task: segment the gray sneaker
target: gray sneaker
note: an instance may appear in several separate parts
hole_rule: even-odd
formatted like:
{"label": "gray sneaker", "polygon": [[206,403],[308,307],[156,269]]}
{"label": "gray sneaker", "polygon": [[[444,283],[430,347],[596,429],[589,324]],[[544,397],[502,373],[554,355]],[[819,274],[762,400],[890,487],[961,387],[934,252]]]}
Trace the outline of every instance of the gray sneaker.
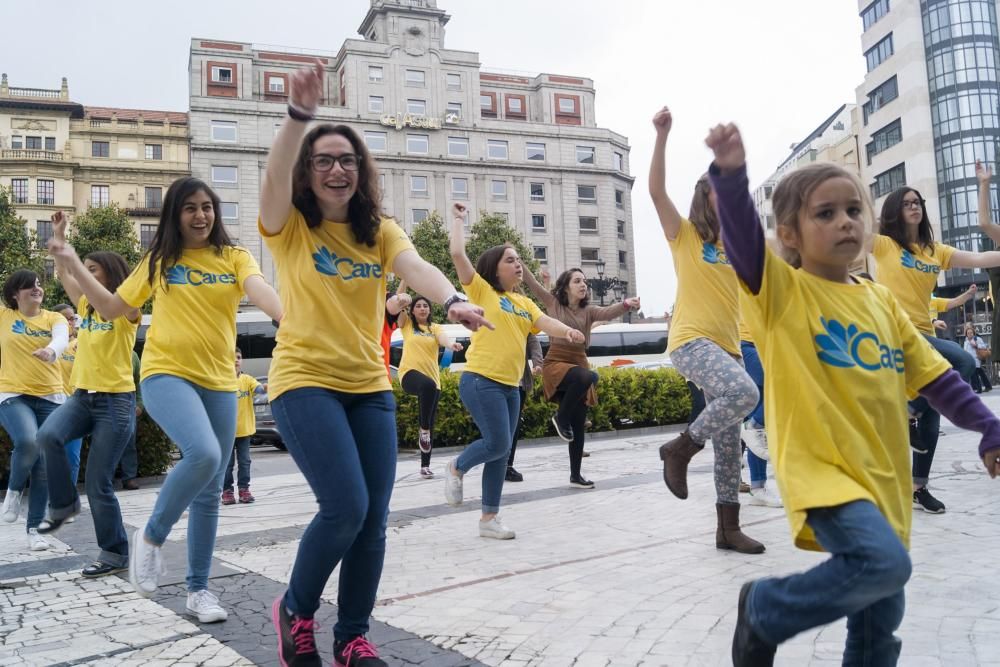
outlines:
{"label": "gray sneaker", "polygon": [[515,539],[515,532],[501,522],[498,514],[488,521],[479,521],[479,533],[481,537],[503,540]]}
{"label": "gray sneaker", "polygon": [[445,497],[447,504],[455,506],[461,504],[463,500],[463,477],[457,470],[457,457],[446,465],[445,478]]}

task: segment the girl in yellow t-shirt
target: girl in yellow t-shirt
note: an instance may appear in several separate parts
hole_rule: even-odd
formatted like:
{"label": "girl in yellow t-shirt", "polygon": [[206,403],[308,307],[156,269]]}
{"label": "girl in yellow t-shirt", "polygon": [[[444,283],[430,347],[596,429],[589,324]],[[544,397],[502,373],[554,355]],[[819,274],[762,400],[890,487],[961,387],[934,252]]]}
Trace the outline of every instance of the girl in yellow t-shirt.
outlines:
{"label": "girl in yellow t-shirt", "polygon": [[365,639],[384,561],[386,520],[394,479],[397,443],[395,405],[380,343],[385,314],[387,273],[394,273],[433,301],[445,304],[449,318],[475,328],[485,323],[481,310],[465,302],[439,270],[420,258],[397,223],[381,216],[378,168],[360,136],[348,126],[321,123],[306,131],[318,110],[327,74],[322,62],[290,76],[288,116],[272,143],[261,191],[259,227],[275,262],[285,316],[278,333],[268,380],[272,411],[284,441],[316,497],[320,509],[300,543],[287,591],[272,603],[272,619],[277,629],[280,659],[287,664],[319,664],[313,617],[330,574],[340,564],[338,620],[333,630],[335,661],[347,665],[363,659],[376,665],[377,649]]}
{"label": "girl in yellow t-shirt", "polygon": [[432,444],[432,434],[440,392],[440,374],[437,349],[444,348],[460,352],[463,348],[461,343],[451,341],[438,324],[431,320],[431,304],[425,297],[417,296],[412,300],[408,314],[406,309],[399,314],[398,325],[403,337],[403,350],[398,372],[401,386],[406,393],[418,396],[419,410],[419,430],[418,445],[421,453],[420,476],[428,480],[434,476],[430,468]]}
{"label": "girl in yellow t-shirt", "polygon": [[234,375],[235,323],[237,308],[244,295],[276,321],[281,319],[281,307],[276,292],[264,281],[254,257],[245,249],[234,245],[217,216],[221,203],[215,192],[199,179],[186,177],[174,181],[165,194],[160,222],[146,255],[113,294],[82,265],[73,248],[57,239],[50,240],[50,252],[67,263],[86,299],[105,322],[117,321],[152,299],[152,320],[142,355],[141,389],[145,409],[183,453],[183,459],[170,471],[159,492],[150,519],[135,531],[129,551],[129,577],[138,594],[149,598],[156,592],[163,569],[161,547],[175,523],[188,511],[188,540],[187,613],[206,623],[225,620],[227,613],[207,587],[216,532],[223,475],[233,443],[236,424],[236,379]]}
{"label": "girl in yellow t-shirt", "polygon": [[909,451],[906,445],[906,392],[919,392],[955,424],[984,434],[978,451],[991,476],[1000,474],[1000,422],[918,332],[901,306],[886,287],[850,276],[849,269],[863,248],[866,228],[873,221],[865,187],[838,164],[814,163],[786,175],[772,193],[779,240],[789,265],[765,246],[763,231],[749,192],[743,144],[735,125],[712,128],[706,142],[716,155],[710,170],[726,250],[741,283],[741,306],[763,361],[769,450],[797,546],[830,552],[830,559],[803,573],[748,582],[741,587],[732,653],[734,665],[770,665],[779,644],[803,631],[847,617],[847,635],[843,664],[896,665],[901,643],[893,634],[904,616],[904,586],[912,570],[907,551],[911,521]]}
{"label": "girl in yellow t-shirt", "polygon": [[678,282],[678,289],[669,333],[668,352],[676,369],[704,392],[705,407],[680,436],[662,445],[659,451],[666,486],[677,498],[688,498],[687,468],[691,458],[703,449],[706,441],[711,437],[715,456],[713,475],[717,502],[716,547],[748,554],[763,553],[765,546],[743,533],[740,527],[741,424],[758,403],[759,393],[753,381],[744,369],[737,327],[739,316],[736,277],[721,243],[719,227],[714,210],[714,194],[706,176],[697,182],[688,220],[683,218],[667,194],[665,184],[665,162],[666,142],[672,126],[672,114],[666,106],[652,118],[656,136],[648,184],[661,226],[668,241]]}
{"label": "girl in yellow t-shirt", "polygon": [[446,467],[445,501],[454,505],[461,504],[463,494],[462,477],[473,467],[483,464],[482,487],[482,514],[479,524],[479,536],[497,539],[513,539],[516,533],[502,523],[498,515],[508,456],[520,411],[520,385],[526,359],[525,353],[528,335],[539,331],[580,345],[586,340],[583,333],[543,313],[533,301],[516,291],[522,280],[524,269],[516,249],[508,244],[491,247],[479,257],[474,268],[465,251],[464,230],[468,211],[463,204],[454,203],[449,250],[459,278],[470,298],[483,307],[495,330],[481,330],[473,334],[459,386],[460,397],[480,431],[482,438],[473,442]]}
{"label": "girl in yellow t-shirt", "polygon": [[32,551],[47,549],[51,545],[36,531],[44,516],[47,497],[47,487],[43,458],[36,439],[38,428],[66,398],[62,378],[56,361],[68,344],[68,327],[64,316],[41,308],[44,292],[34,271],[22,269],[13,272],[3,284],[3,302],[0,306],[0,424],[10,437],[12,445],[8,486],[0,517],[5,523],[14,523],[19,517],[24,489],[31,478],[27,523],[28,545]]}

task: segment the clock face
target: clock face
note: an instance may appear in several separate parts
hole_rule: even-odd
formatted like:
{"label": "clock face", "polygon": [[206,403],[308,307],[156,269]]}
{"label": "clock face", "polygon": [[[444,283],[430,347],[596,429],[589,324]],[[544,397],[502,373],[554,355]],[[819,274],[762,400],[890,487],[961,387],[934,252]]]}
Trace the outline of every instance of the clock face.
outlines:
{"label": "clock face", "polygon": [[420,56],[427,52],[427,35],[421,27],[416,25],[412,25],[406,29],[404,36],[404,51],[408,54],[414,56]]}

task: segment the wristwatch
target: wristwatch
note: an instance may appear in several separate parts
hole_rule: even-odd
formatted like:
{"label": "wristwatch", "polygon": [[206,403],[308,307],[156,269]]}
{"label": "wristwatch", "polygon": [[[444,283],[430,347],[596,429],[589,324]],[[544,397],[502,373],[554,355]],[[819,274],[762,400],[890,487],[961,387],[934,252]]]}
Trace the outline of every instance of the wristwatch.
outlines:
{"label": "wristwatch", "polygon": [[468,303],[468,298],[464,293],[456,292],[444,302],[443,307],[446,313],[450,310],[450,307],[456,303]]}

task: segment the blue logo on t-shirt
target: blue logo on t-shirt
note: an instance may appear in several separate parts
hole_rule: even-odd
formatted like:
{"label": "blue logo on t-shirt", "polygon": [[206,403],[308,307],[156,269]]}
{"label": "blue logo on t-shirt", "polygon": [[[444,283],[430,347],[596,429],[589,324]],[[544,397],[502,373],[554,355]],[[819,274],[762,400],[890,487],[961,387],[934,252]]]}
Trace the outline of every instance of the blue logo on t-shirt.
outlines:
{"label": "blue logo on t-shirt", "polygon": [[703,259],[706,263],[713,264],[718,264],[729,265],[730,263],[728,257],[724,251],[720,251],[716,245],[707,242],[703,242]]}
{"label": "blue logo on t-shirt", "polygon": [[511,300],[506,296],[502,296],[499,301],[499,304],[502,311],[513,314],[517,316],[531,321],[532,317],[530,312],[516,307]]}
{"label": "blue logo on t-shirt", "polygon": [[11,330],[13,334],[21,335],[25,335],[30,337],[49,338],[51,337],[51,332],[47,330],[35,329],[22,320],[14,320]]}
{"label": "blue logo on t-shirt", "polygon": [[101,321],[95,317],[89,316],[82,319],[78,327],[79,331],[88,331],[92,332],[97,331],[110,331],[114,329],[113,322],[109,322]]}
{"label": "blue logo on t-shirt", "polygon": [[219,284],[236,284],[236,275],[231,273],[219,274],[199,270],[181,264],[177,264],[167,269],[167,285],[190,285],[195,286]]}
{"label": "blue logo on t-shirt", "polygon": [[915,258],[913,254],[908,250],[903,249],[901,257],[901,266],[904,268],[913,269],[925,273],[932,273],[936,274],[940,273],[940,266],[923,262]]}
{"label": "blue logo on t-shirt", "polygon": [[352,258],[344,257],[339,257],[325,246],[321,246],[312,256],[316,270],[322,274],[340,278],[345,281],[357,278],[381,278],[383,274],[382,264],[374,263],[355,262]]}
{"label": "blue logo on t-shirt", "polygon": [[863,332],[854,324],[846,328],[835,319],[827,320],[821,317],[820,321],[826,333],[815,335],[815,341],[820,349],[818,356],[821,361],[829,365],[842,368],[858,367],[870,371],[877,371],[883,369],[894,370],[898,373],[904,373],[904,355],[902,349],[890,347],[881,343],[875,333]]}
{"label": "blue logo on t-shirt", "polygon": [[240,400],[249,397],[253,392],[251,391],[237,390],[237,399]]}

